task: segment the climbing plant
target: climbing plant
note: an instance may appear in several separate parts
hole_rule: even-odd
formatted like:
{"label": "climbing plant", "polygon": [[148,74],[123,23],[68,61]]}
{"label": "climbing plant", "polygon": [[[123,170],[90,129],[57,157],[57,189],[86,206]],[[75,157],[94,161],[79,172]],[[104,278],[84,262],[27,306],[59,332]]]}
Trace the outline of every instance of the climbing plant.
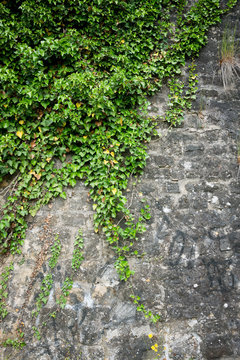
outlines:
{"label": "climbing plant", "polygon": [[[146,145],[154,131],[155,123],[147,114],[146,96],[154,94],[169,79],[171,85],[181,91],[181,83],[176,80],[188,59],[195,57],[206,42],[208,27],[219,22],[221,16],[236,4],[237,0],[222,2],[215,0],[198,0],[192,7],[190,1],[158,0],[17,0],[13,2],[4,0],[0,4],[0,27],[2,35],[0,41],[0,79],[1,83],[0,98],[1,109],[0,126],[0,182],[8,176],[13,185],[5,190],[6,199],[0,223],[0,244],[2,253],[19,252],[25,236],[28,215],[34,216],[40,207],[59,195],[66,199],[65,186],[76,186],[77,179],[83,180],[88,187],[93,202],[95,231],[104,231],[107,240],[116,253],[116,268],[122,281],[131,275],[127,259],[138,233],[144,231],[143,216],[136,220],[126,206],[125,190],[130,176],[141,173],[146,163]],[[182,117],[182,101],[177,102],[179,110],[173,107]],[[167,120],[176,124],[180,122],[169,114]],[[61,162],[61,166],[56,166],[57,160]]]}

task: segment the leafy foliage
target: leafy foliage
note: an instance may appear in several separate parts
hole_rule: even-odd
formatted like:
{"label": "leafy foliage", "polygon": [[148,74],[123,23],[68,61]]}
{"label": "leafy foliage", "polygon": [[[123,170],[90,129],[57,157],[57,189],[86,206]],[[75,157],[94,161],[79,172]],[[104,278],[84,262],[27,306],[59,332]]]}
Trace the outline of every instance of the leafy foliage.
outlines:
{"label": "leafy foliage", "polygon": [[[33,316],[37,317],[41,309],[47,302],[49,298],[50,292],[53,286],[53,276],[51,272],[49,272],[43,279],[41,283],[40,292],[37,297],[36,302],[36,310],[32,311],[32,316]],[[51,256],[48,262],[48,264],[52,271],[56,266],[61,252],[62,246],[58,235],[55,235],[55,240],[51,248]]]}
{"label": "leafy foliage", "polygon": [[84,243],[81,229],[80,229],[74,243],[74,248],[72,260],[72,269],[76,272],[79,268],[84,258],[83,255],[83,251]]}
{"label": "leafy foliage", "polygon": [[15,348],[18,349],[22,349],[26,344],[23,340],[15,339],[7,338],[9,339],[7,339],[2,343],[0,344],[4,347],[10,346]]}
{"label": "leafy foliage", "polygon": [[[2,112],[0,120],[0,181],[6,176],[13,175],[15,183],[14,189],[9,195],[3,210],[0,225],[0,241],[2,252],[19,252],[25,236],[28,214],[34,216],[40,207],[56,196],[66,197],[63,187],[75,185],[78,179],[83,179],[90,188],[90,193],[96,212],[94,219],[96,232],[103,228],[107,240],[117,252],[116,267],[122,280],[127,280],[131,273],[127,260],[127,252],[139,232],[143,231],[142,223],[135,224],[134,219],[125,205],[127,200],[123,194],[130,176],[141,172],[146,162],[146,144],[150,139],[155,124],[146,114],[146,96],[158,91],[165,79],[179,75],[187,57],[195,57],[206,42],[208,27],[220,21],[220,16],[235,4],[236,0],[231,0],[221,9],[219,0],[200,0],[190,8],[186,1],[162,0],[131,1],[119,0],[18,0],[14,2],[4,1],[0,4],[1,54],[0,78],[1,82],[0,101]],[[117,215],[124,216],[126,223],[122,226],[116,225]],[[61,160],[61,166],[56,166],[56,159]]]}
{"label": "leafy foliage", "polygon": [[197,74],[195,74],[195,64],[192,62],[190,66],[189,73],[189,79],[187,88],[182,80],[178,79],[171,79],[168,81],[169,89],[169,93],[168,110],[166,111],[166,115],[165,120],[174,125],[180,124],[183,120],[185,110],[188,109],[190,110],[192,105],[192,100],[196,98],[195,94],[197,90]]}
{"label": "leafy foliage", "polygon": [[[51,256],[48,262],[48,265],[51,270],[43,279],[41,283],[40,291],[37,297],[36,302],[36,310],[32,310],[32,316],[37,317],[39,314],[43,306],[47,304],[49,298],[50,292],[53,288],[54,278],[53,271],[56,266],[58,262],[59,257],[61,253],[62,247],[59,237],[59,235],[55,235],[55,240],[51,248]],[[83,255],[83,251],[84,243],[81,228],[76,237],[74,244],[74,248],[72,256],[72,271],[76,273],[80,266],[84,258]],[[61,288],[61,293],[56,302],[62,309],[65,307],[69,293],[73,285],[72,276],[65,278]],[[36,337],[39,338],[39,332],[37,328],[33,328]],[[53,312],[50,316],[55,317],[57,313]]]}
{"label": "leafy foliage", "polygon": [[151,322],[155,323],[160,319],[160,315],[159,314],[155,314],[155,315],[149,310],[147,310],[143,304],[141,302],[141,298],[132,294],[131,296],[130,294],[130,298],[132,298],[135,305],[136,303],[137,307],[137,311],[142,312],[144,314],[145,318],[149,318]]}
{"label": "leafy foliage", "polygon": [[4,268],[4,272],[1,274],[1,278],[0,285],[1,285],[0,290],[0,319],[2,320],[7,316],[8,312],[6,308],[6,305],[5,300],[8,296],[7,287],[8,281],[10,274],[13,269],[13,264],[12,262],[9,266]]}
{"label": "leafy foliage", "polygon": [[56,301],[57,305],[58,303],[62,309],[65,308],[67,302],[67,298],[73,285],[73,280],[71,278],[67,277],[66,277],[61,288],[61,293],[59,297]]}
{"label": "leafy foliage", "polygon": [[60,255],[62,247],[60,240],[58,235],[55,236],[55,241],[52,246],[51,249],[51,258],[49,260],[49,267],[52,269],[54,269],[58,261],[58,259]]}
{"label": "leafy foliage", "polygon": [[39,331],[36,326],[33,326],[32,328],[34,336],[37,340],[41,340],[41,336]]}
{"label": "leafy foliage", "polygon": [[44,277],[44,278],[41,284],[40,291],[36,301],[36,308],[37,310],[32,312],[32,316],[38,316],[39,313],[43,305],[44,305],[47,303],[49,296],[51,290],[53,285],[53,280],[51,272]]}

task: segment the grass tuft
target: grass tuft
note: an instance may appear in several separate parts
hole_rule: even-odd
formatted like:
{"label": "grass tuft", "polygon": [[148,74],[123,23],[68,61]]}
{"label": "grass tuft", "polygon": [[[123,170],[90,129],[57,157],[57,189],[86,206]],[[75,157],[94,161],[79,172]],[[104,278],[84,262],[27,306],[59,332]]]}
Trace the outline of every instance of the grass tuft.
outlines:
{"label": "grass tuft", "polygon": [[221,76],[223,83],[224,89],[228,88],[228,87],[234,83],[235,79],[239,77],[240,65],[240,58],[239,49],[237,45],[236,36],[236,27],[232,30],[227,26],[224,31],[223,34],[220,51],[220,60]]}

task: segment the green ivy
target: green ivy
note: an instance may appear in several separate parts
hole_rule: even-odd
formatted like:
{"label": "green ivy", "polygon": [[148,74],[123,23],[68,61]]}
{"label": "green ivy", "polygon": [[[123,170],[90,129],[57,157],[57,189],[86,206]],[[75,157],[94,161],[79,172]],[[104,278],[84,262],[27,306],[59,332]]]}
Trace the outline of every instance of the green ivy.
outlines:
{"label": "green ivy", "polygon": [[55,238],[55,240],[52,246],[51,247],[51,258],[49,260],[49,267],[52,269],[54,269],[57,264],[62,248],[61,242],[59,238],[59,235],[56,235]]}
{"label": "green ivy", "polygon": [[13,263],[12,263],[7,267],[5,267],[3,272],[1,275],[0,286],[1,284],[0,291],[0,319],[2,320],[7,316],[8,312],[7,310],[5,301],[8,296],[7,285],[8,287],[8,282],[11,271],[13,271]]}
{"label": "green ivy", "polygon": [[[163,82],[170,78],[175,92],[181,93],[182,86],[176,79],[187,59],[196,56],[207,39],[207,32],[210,26],[219,22],[222,15],[235,5],[236,1],[230,0],[221,7],[219,0],[199,0],[190,9],[187,1],[159,0],[132,1],[118,0],[19,0],[0,2],[0,29],[2,35],[0,41],[0,79],[1,83],[0,100],[1,109],[0,128],[0,181],[9,176],[14,185],[8,194],[0,223],[0,242],[1,252],[19,252],[25,237],[28,214],[35,216],[39,208],[58,196],[66,198],[65,187],[74,186],[78,180],[83,180],[90,189],[90,196],[93,201],[95,232],[103,230],[109,243],[116,252],[116,268],[122,280],[127,280],[131,273],[127,260],[134,240],[145,229],[141,220],[136,223],[126,206],[125,190],[130,176],[142,173],[146,163],[146,145],[150,140],[155,124],[147,114],[146,96],[152,95],[160,89]],[[178,102],[172,107],[182,116],[184,104]],[[168,112],[167,119],[174,125],[178,123]],[[119,226],[117,220],[120,215],[124,219]],[[61,161],[61,166],[56,166],[56,159]]]}
{"label": "green ivy", "polygon": [[186,109],[190,110],[192,105],[192,100],[196,99],[197,84],[198,80],[195,71],[195,64],[192,62],[189,68],[189,74],[187,87],[184,82],[179,79],[170,79],[168,82],[169,89],[169,93],[168,98],[169,98],[168,105],[168,109],[166,112],[165,120],[175,126],[176,125],[180,124],[183,120]]}
{"label": "green ivy", "polygon": [[[23,340],[15,339],[14,339],[9,338],[5,340],[1,345],[4,347],[10,346],[15,348],[18,349],[22,349],[26,344]],[[22,334],[23,336],[23,333]]]}
{"label": "green ivy", "polygon": [[67,277],[66,277],[61,288],[61,293],[59,297],[56,301],[56,302],[63,310],[65,307],[67,302],[67,298],[73,285],[73,280],[71,278]]}
{"label": "green ivy", "polygon": [[[40,292],[37,297],[36,302],[36,310],[32,310],[32,316],[38,317],[36,316],[38,316],[41,309],[44,305],[46,305],[49,298],[50,292],[53,286],[53,277],[52,272],[49,272],[43,279],[41,283]],[[55,235],[55,240],[52,246],[51,247],[51,256],[48,262],[48,265],[52,271],[56,266],[61,252],[62,246],[59,237],[59,235]]]}
{"label": "green ivy", "polygon": [[38,316],[39,313],[43,305],[44,305],[47,303],[53,284],[53,278],[51,272],[44,277],[44,278],[41,284],[40,291],[40,292],[36,300],[36,310],[32,312],[32,316]]}
{"label": "green ivy", "polygon": [[136,303],[137,307],[137,311],[142,312],[144,314],[145,318],[149,318],[151,322],[155,323],[160,320],[160,315],[158,314],[154,314],[149,310],[147,310],[143,304],[141,302],[141,298],[132,294],[131,296],[130,294],[130,298],[132,298],[135,305]]}
{"label": "green ivy", "polygon": [[81,264],[84,259],[83,254],[84,243],[82,235],[82,230],[80,229],[74,243],[74,249],[72,259],[72,267],[73,271],[77,271],[79,268]]}

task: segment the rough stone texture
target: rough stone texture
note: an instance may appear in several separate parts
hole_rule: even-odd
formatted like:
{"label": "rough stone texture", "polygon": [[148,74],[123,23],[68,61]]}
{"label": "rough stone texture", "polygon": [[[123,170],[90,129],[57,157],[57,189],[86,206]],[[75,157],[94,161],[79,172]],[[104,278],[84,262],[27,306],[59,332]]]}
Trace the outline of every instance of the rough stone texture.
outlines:
{"label": "rough stone texture", "polygon": [[[152,217],[147,223],[147,232],[139,238],[136,249],[146,254],[141,258],[130,258],[130,265],[136,271],[130,284],[120,283],[113,266],[114,255],[101,236],[93,232],[93,212],[87,189],[81,184],[67,191],[67,200],[58,199],[40,210],[35,218],[29,219],[30,225],[21,255],[14,257],[15,267],[8,286],[9,294],[7,301],[9,313],[1,327],[0,333],[2,340],[9,337],[16,338],[16,326],[22,326],[27,344],[23,349],[2,348],[2,359],[55,360],[152,360],[156,357],[150,346],[158,342],[160,359],[177,360],[240,359],[240,320],[239,316],[240,282],[239,252],[240,248],[240,181],[237,177],[237,145],[239,141],[240,107],[239,79],[228,91],[224,91],[219,75],[218,50],[221,29],[231,20],[233,25],[239,17],[240,5],[225,18],[222,25],[211,30],[209,43],[202,51],[197,62],[200,83],[197,99],[191,112],[185,114],[184,126],[170,130],[163,124],[159,124],[160,139],[152,141],[149,147],[149,159],[144,173],[137,185],[130,181],[127,196],[133,212],[138,214],[144,198],[150,204]],[[84,260],[79,271],[74,278],[74,283],[65,309],[57,312],[55,319],[48,314],[57,309],[56,297],[64,280],[70,273],[73,244],[79,228],[83,230],[84,243]],[[49,247],[58,232],[63,248],[58,265],[54,271],[54,285],[47,303],[36,320],[31,317],[39,291],[42,279],[48,272]],[[146,320],[129,298],[130,293],[138,294],[146,307],[161,315],[161,321],[156,326]],[[166,89],[154,97],[148,111],[153,115],[163,115],[166,99]],[[33,336],[32,326],[36,326],[41,334],[40,340]],[[8,257],[3,265],[7,265],[12,259]],[[152,340],[147,337],[149,333],[153,334]]]}

